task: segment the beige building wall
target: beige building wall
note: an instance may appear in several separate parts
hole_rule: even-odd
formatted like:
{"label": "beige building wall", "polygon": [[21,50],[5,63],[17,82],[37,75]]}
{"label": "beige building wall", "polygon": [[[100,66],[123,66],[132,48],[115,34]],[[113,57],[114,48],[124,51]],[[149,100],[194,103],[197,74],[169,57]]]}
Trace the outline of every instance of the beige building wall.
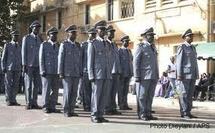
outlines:
{"label": "beige building wall", "polygon": [[[160,69],[160,73],[166,70],[166,67],[169,62],[169,57],[176,54],[176,49],[179,44],[183,42],[181,35],[186,29],[191,28],[194,33],[194,43],[206,42],[208,39],[208,24],[209,26],[208,17],[208,5],[207,0],[171,0],[174,2],[166,5],[162,5],[162,0],[153,0],[156,2],[156,6],[153,8],[146,8],[146,0],[134,0],[134,16],[126,18],[121,19],[121,2],[126,0],[114,0],[114,7],[113,20],[107,22],[113,25],[116,30],[116,35],[115,39],[117,43],[120,43],[120,37],[124,35],[129,35],[131,39],[131,47],[133,52],[139,41],[141,32],[147,27],[154,27],[156,34],[156,46],[158,50],[159,55],[158,57]],[[39,10],[43,10],[39,12],[39,17],[45,14],[47,19],[46,28],[47,29],[51,26],[57,26],[57,13],[60,9],[62,12],[62,27],[59,31],[59,39],[60,41],[66,38],[66,34],[63,29],[72,24],[75,24],[81,27],[85,26],[85,7],[87,4],[90,5],[90,26],[94,25],[97,21],[102,19],[107,20],[107,0],[64,0],[64,2],[61,6],[63,8],[46,11],[45,12],[44,7]],[[31,2],[31,11],[37,11],[38,5],[45,4],[50,7],[60,1],[54,0],[36,0]],[[82,41],[87,39],[87,34],[79,33],[78,41]],[[204,72],[214,69],[207,67],[206,62],[203,68],[201,64],[201,71]],[[214,16],[214,13],[209,15]]]}

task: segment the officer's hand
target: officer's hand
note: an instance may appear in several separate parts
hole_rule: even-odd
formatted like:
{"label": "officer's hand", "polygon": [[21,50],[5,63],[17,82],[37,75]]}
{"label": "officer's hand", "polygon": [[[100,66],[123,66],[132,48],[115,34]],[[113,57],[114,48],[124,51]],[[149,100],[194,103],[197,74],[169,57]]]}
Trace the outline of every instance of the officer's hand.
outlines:
{"label": "officer's hand", "polygon": [[95,79],[90,79],[90,82],[95,82]]}
{"label": "officer's hand", "polygon": [[135,82],[140,82],[140,78],[138,77],[139,78],[135,78]]}
{"label": "officer's hand", "polygon": [[41,75],[42,77],[46,77],[46,73],[44,71]]}
{"label": "officer's hand", "polygon": [[23,67],[23,72],[26,73],[27,71],[27,66],[25,64]]}
{"label": "officer's hand", "polygon": [[61,74],[58,76],[62,79],[65,77],[63,76],[65,75]]}
{"label": "officer's hand", "polygon": [[5,73],[8,71],[5,69],[2,70],[4,74]]}

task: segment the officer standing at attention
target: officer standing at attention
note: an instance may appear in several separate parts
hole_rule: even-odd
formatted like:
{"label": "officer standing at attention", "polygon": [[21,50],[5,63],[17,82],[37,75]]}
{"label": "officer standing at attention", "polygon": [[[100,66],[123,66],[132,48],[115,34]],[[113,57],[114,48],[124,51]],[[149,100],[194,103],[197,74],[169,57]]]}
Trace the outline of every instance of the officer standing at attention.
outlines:
{"label": "officer standing at attention", "polygon": [[83,102],[84,110],[89,112],[91,110],[90,106],[91,108],[91,101],[92,89],[91,84],[89,80],[87,66],[88,54],[87,56],[88,45],[93,42],[96,37],[96,29],[93,27],[88,30],[88,40],[84,42],[81,44],[82,52],[82,56],[83,72],[82,83],[81,83],[83,91]]}
{"label": "officer standing at attention", "polygon": [[184,86],[183,90],[179,91],[181,92],[179,98],[180,109],[181,117],[187,119],[194,118],[196,117],[191,114],[192,104],[192,99],[194,92],[195,82],[199,75],[197,60],[197,55],[195,47],[191,44],[193,41],[193,34],[191,29],[189,29],[183,33],[182,38],[184,39],[184,43],[179,46],[177,50],[176,63],[176,71],[177,79],[182,82],[182,83]]}
{"label": "officer standing at attention", "polygon": [[144,38],[144,39],[143,43],[138,44],[134,56],[134,64],[133,62],[134,68],[134,75],[135,81],[139,83],[139,86],[136,91],[137,95],[138,115],[139,118],[145,121],[149,120],[153,120],[158,119],[151,115],[152,109],[152,103],[155,89],[159,76],[158,66],[157,57],[157,51],[155,47],[154,41],[154,37],[155,33],[152,27],[147,29],[140,35]]}
{"label": "officer standing at attention", "polygon": [[22,59],[23,71],[25,74],[25,86],[26,96],[26,100],[27,106],[26,104],[26,109],[40,109],[40,108],[37,103],[38,91],[40,84],[41,78],[39,72],[39,49],[42,42],[42,40],[39,35],[40,28],[41,26],[39,22],[40,21],[34,21],[30,26],[30,27],[32,31],[31,33],[23,37],[22,44]]}
{"label": "officer standing at attention", "polygon": [[78,114],[74,113],[75,104],[76,102],[77,92],[80,76],[81,78],[82,72],[82,60],[81,62],[82,57],[81,52],[81,48],[79,43],[75,41],[77,36],[77,29],[76,25],[72,25],[65,29],[65,31],[68,33],[68,39],[63,42],[60,46],[58,57],[58,73],[60,77],[62,80],[64,92],[63,93],[63,104],[64,116],[67,117],[78,116]]}
{"label": "officer standing at attention", "polygon": [[57,37],[58,31],[54,26],[47,31],[48,38],[49,36],[48,41],[45,41],[41,44],[39,52],[39,61],[40,73],[42,77],[42,93],[43,111],[46,113],[57,112],[61,112],[55,108],[57,102],[58,92],[59,87],[58,84],[59,79],[57,74],[58,56],[59,47],[58,49]]}
{"label": "officer standing at attention", "polygon": [[18,31],[11,31],[12,41],[8,43],[5,44],[2,55],[1,61],[1,65],[3,72],[4,74],[5,72],[5,89],[6,101],[8,106],[17,106],[21,105],[16,101],[16,96],[18,92],[20,75],[21,73],[21,47],[19,43],[18,44],[18,39],[19,35]]}
{"label": "officer standing at attention", "polygon": [[131,52],[128,47],[129,45],[129,40],[130,42],[129,36],[126,35],[121,38],[122,46],[120,49],[119,47],[120,68],[121,66],[122,72],[120,78],[120,85],[118,93],[118,101],[119,109],[122,110],[131,110],[133,109],[128,106],[127,97],[129,88],[129,84],[130,80],[133,75],[133,67],[132,63],[133,57]]}
{"label": "officer standing at attention", "polygon": [[112,68],[111,72],[112,74],[112,78],[109,85],[107,86],[109,87],[107,95],[107,104],[105,110],[105,114],[108,115],[117,115],[122,114],[115,109],[117,108],[116,101],[116,95],[117,91],[119,88],[120,87],[119,84],[120,81],[119,80],[121,72],[120,61],[119,56],[119,52],[118,48],[114,42],[113,42],[115,31],[115,30],[112,25],[109,25],[107,28],[107,41],[109,42],[110,48],[111,64]]}
{"label": "officer standing at attention", "polygon": [[[0,67],[0,95],[1,93],[4,94],[5,93],[4,80],[5,79],[4,76],[5,75],[2,70],[2,67]],[[0,56],[0,61],[1,59],[1,58]],[[0,55],[1,56],[1,52]]]}
{"label": "officer standing at attention", "polygon": [[106,25],[107,25],[106,21],[103,20],[98,22],[94,25],[97,31],[97,36],[95,40],[91,43],[88,44],[88,57],[87,64],[89,79],[91,81],[92,85],[92,91],[91,110],[91,121],[95,123],[108,122],[108,120],[104,119],[103,115],[104,113],[105,105],[107,98],[106,98],[109,81],[111,78],[111,70],[109,52],[109,48],[108,43],[104,38],[106,34]]}

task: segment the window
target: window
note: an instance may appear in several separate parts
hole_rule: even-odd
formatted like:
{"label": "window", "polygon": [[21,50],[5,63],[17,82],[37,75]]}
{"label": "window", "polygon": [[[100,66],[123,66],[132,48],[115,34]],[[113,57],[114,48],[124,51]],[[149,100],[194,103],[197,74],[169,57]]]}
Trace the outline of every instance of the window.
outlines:
{"label": "window", "polygon": [[58,15],[57,19],[58,17],[57,22],[57,28],[60,29],[62,28],[62,11],[58,11],[57,17]]}
{"label": "window", "polygon": [[85,8],[85,24],[90,24],[90,5],[86,5]]}
{"label": "window", "polygon": [[156,6],[156,0],[146,0],[145,7],[146,9],[155,8]]}
{"label": "window", "polygon": [[42,17],[42,32],[46,32],[46,16],[44,14]]}
{"label": "window", "polygon": [[125,18],[134,16],[134,0],[122,0],[121,3],[121,18]]}
{"label": "window", "polygon": [[162,0],[161,5],[163,6],[168,5],[173,3],[173,0]]}
{"label": "window", "polygon": [[108,18],[109,22],[111,20],[113,20],[113,0],[108,0],[107,11],[108,9]]}

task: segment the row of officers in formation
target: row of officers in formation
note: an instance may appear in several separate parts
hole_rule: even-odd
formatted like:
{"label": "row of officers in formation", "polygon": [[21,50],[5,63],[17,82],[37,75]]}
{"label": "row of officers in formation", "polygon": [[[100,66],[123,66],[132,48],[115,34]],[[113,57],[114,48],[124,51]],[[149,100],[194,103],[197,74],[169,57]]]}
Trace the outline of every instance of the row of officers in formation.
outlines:
{"label": "row of officers in formation", "polygon": [[[131,52],[128,48],[130,39],[128,35],[121,38],[122,45],[119,49],[113,40],[115,31],[112,25],[107,25],[106,21],[103,20],[96,23],[93,28],[89,29],[88,34],[88,40],[80,44],[76,41],[77,33],[77,29],[76,25],[72,25],[65,29],[68,34],[67,38],[59,45],[57,41],[58,30],[54,27],[50,28],[47,32],[48,40],[44,41],[38,36],[41,26],[39,22],[35,21],[30,25],[31,33],[23,37],[21,46],[18,42],[19,33],[16,31],[11,32],[12,37],[12,41],[5,44],[1,60],[1,66],[5,76],[6,98],[7,105],[19,105],[16,100],[16,95],[18,87],[21,70],[24,74],[25,91],[26,101],[26,110],[39,108],[37,101],[39,84],[42,78],[42,109],[45,113],[60,112],[56,107],[58,97],[59,79],[61,79],[63,87],[63,112],[65,117],[79,116],[74,112],[79,82],[80,78],[83,89],[83,106],[85,111],[91,111],[91,121],[95,123],[108,122],[103,116],[104,114],[122,114],[117,110],[116,97],[116,93],[118,93],[118,105],[120,110],[128,110],[132,109],[128,106],[127,97],[130,78],[134,75],[135,82],[139,83],[139,87],[136,87],[137,99],[137,112],[139,119],[146,121],[158,118],[152,116],[152,103],[155,89],[159,76],[157,56],[157,51],[154,42],[154,31],[152,27],[145,29],[141,35],[144,40],[142,43],[138,44],[133,57]],[[192,98],[195,81],[198,77],[198,70],[195,47],[191,45],[193,38],[192,30],[188,29],[182,36],[185,41],[178,47],[176,64],[177,70],[177,79],[183,83],[184,87],[182,92],[179,97],[181,117],[188,119],[194,117],[191,113],[192,103]]]}

